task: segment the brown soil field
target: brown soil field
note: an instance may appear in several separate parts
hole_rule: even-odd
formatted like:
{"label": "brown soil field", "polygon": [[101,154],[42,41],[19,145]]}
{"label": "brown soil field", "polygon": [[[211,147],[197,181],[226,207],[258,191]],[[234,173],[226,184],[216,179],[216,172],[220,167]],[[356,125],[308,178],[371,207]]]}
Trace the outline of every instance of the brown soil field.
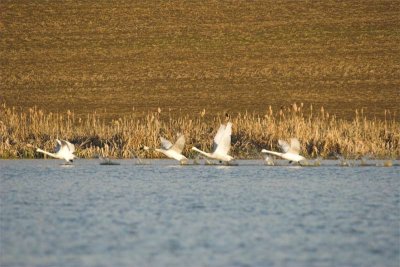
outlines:
{"label": "brown soil field", "polygon": [[105,1],[15,1],[1,0],[0,5],[0,101],[25,111],[33,105],[48,112],[65,112],[70,109],[78,116],[96,111],[104,118],[115,118],[135,112],[139,116],[161,108],[172,116],[197,115],[204,109],[209,116],[228,111],[234,114],[246,111],[257,114],[265,114],[270,104],[275,111],[296,102],[315,107],[324,106],[325,110],[341,118],[352,119],[355,110],[363,108],[364,114],[371,118],[383,119],[385,109],[398,114],[400,109],[400,1],[366,0],[362,1]]}

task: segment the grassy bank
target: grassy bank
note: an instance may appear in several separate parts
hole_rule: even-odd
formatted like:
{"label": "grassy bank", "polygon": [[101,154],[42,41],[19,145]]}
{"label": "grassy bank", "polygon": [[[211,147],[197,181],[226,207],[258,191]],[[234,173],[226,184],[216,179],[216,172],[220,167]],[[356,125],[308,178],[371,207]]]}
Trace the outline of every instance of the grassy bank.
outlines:
{"label": "grassy bank", "polygon": [[[159,146],[159,135],[165,136],[170,139],[174,139],[177,132],[185,133],[187,140],[187,144],[184,151],[184,155],[193,156],[190,149],[193,145],[205,150],[211,150],[213,137],[220,124],[226,121],[225,115],[207,116],[205,111],[194,118],[187,116],[175,117],[162,110],[139,117],[134,114],[110,121],[102,120],[96,112],[83,117],[78,117],[71,111],[62,114],[54,113],[48,113],[36,108],[32,108],[27,112],[19,112],[14,108],[10,108],[3,104],[0,109],[0,158],[39,158],[44,156],[35,152],[36,146],[51,151],[55,144],[56,138],[69,140],[76,145],[78,157],[93,158],[96,154],[119,158],[130,158],[137,154],[147,157],[161,157],[159,154],[144,153],[140,149],[141,145]],[[301,104],[294,104],[289,108],[274,111],[270,106],[265,115],[261,116],[246,113],[236,115],[230,118],[233,124],[232,147],[232,155],[237,158],[257,158],[262,148],[277,150],[277,139],[299,138],[302,146],[302,154],[309,158],[319,157],[330,158],[336,154],[340,154],[348,158],[357,158],[369,154],[377,158],[400,158],[400,124],[396,116],[385,111],[385,120],[371,120],[364,116],[363,111],[355,111],[353,120],[340,120],[321,108],[306,107]]]}

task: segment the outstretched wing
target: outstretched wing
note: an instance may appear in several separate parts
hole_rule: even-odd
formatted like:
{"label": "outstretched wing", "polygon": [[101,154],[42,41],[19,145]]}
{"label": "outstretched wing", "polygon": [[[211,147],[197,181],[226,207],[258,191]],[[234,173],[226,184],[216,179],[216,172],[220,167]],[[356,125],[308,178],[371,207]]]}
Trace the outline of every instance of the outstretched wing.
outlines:
{"label": "outstretched wing", "polygon": [[215,152],[217,148],[221,141],[221,139],[223,135],[226,128],[226,126],[222,124],[221,124],[214,138],[213,145],[213,152]]}
{"label": "outstretched wing", "polygon": [[64,142],[66,142],[68,147],[72,154],[73,153],[75,152],[75,148],[74,144],[71,143],[67,141]]}
{"label": "outstretched wing", "polygon": [[70,153],[74,153],[75,151],[75,146],[71,143],[65,140],[61,140],[60,142],[61,146],[61,150],[62,149],[68,150]]}
{"label": "outstretched wing", "polygon": [[280,140],[279,138],[278,143],[284,153],[286,153],[290,150],[290,146],[286,141],[282,140]]}
{"label": "outstretched wing", "polygon": [[171,149],[172,149],[180,154],[182,153],[185,143],[185,137],[182,133],[182,135],[180,135],[175,143],[172,147]]}
{"label": "outstretched wing", "polygon": [[57,144],[55,148],[54,149],[55,153],[58,153],[60,150],[62,146],[62,144],[60,140],[56,139]]}
{"label": "outstretched wing", "polygon": [[173,145],[172,144],[170,141],[162,137],[160,137],[161,145],[162,148],[166,150],[170,149]]}
{"label": "outstretched wing", "polygon": [[298,139],[296,138],[291,138],[290,141],[291,142],[290,147],[290,152],[295,154],[299,154],[300,152],[300,144]]}
{"label": "outstretched wing", "polygon": [[231,146],[231,141],[232,127],[232,123],[230,122],[228,122],[222,134],[221,134],[219,142],[215,151],[217,153],[219,153],[224,155],[228,154],[229,151]]}

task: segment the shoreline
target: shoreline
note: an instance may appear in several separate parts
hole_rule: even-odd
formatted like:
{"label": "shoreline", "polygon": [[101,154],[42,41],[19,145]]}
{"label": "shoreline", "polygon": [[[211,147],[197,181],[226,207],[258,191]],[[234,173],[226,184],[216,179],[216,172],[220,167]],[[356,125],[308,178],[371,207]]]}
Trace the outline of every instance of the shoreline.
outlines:
{"label": "shoreline", "polygon": [[4,104],[0,106],[0,158],[42,158],[43,156],[36,152],[36,148],[53,151],[57,139],[68,140],[76,146],[76,155],[81,158],[92,158],[99,154],[104,157],[129,159],[138,156],[142,158],[161,158],[159,153],[140,150],[144,145],[155,148],[160,146],[160,137],[162,136],[170,140],[175,140],[177,133],[183,133],[187,139],[183,154],[191,158],[196,157],[190,148],[195,146],[205,151],[211,151],[214,135],[220,124],[225,124],[229,119],[233,124],[230,153],[234,158],[247,159],[256,159],[261,157],[260,151],[264,149],[279,151],[278,139],[287,140],[293,137],[300,139],[301,149],[300,154],[307,158],[333,159],[340,157],[347,159],[375,158],[396,159],[400,158],[400,123],[396,118],[395,114],[384,120],[371,120],[364,116],[362,111],[355,111],[355,117],[350,121],[338,119],[323,108],[315,110],[312,105],[308,107],[295,103],[290,108],[273,111],[270,105],[265,115],[244,114],[217,116],[208,119],[201,114],[194,118],[187,116],[179,117],[161,116],[162,111],[150,112],[143,118],[137,118],[134,114],[107,122],[94,112],[86,117],[76,117],[73,112],[59,113],[45,112],[35,107],[26,112],[17,112],[15,108],[9,108]]}

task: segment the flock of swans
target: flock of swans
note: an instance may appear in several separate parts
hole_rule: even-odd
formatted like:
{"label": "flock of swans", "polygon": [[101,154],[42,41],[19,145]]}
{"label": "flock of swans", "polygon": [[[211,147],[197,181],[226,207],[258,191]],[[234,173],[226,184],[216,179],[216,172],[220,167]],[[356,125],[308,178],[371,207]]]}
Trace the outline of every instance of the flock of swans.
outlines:
{"label": "flock of swans", "polygon": [[[232,124],[233,123],[229,122],[225,125],[221,124],[213,140],[213,147],[212,152],[206,152],[194,147],[190,148],[199,153],[209,159],[218,161],[229,165],[235,159],[229,153],[231,146]],[[283,152],[279,152],[262,149],[261,153],[265,154],[265,160],[268,165],[274,165],[274,161],[267,155],[272,155],[277,156],[283,159],[289,160],[289,163],[295,162],[302,166],[302,162],[307,163],[306,158],[300,155],[300,141],[296,138],[291,138],[289,143],[283,140],[278,140],[278,144]],[[182,154],[185,144],[185,135],[179,134],[177,139],[174,144],[160,136],[161,148],[151,148],[147,146],[143,146],[143,149],[147,151],[154,151],[159,152],[170,158],[178,161],[183,165],[188,164],[189,159]],[[38,148],[36,151],[58,159],[64,159],[67,163],[72,163],[74,159],[78,157],[74,154],[75,150],[75,146],[71,143],[65,140],[60,140],[56,139],[57,143],[54,154]],[[112,161],[107,158],[99,158],[103,160],[103,165],[114,165]],[[317,160],[315,165],[319,165]]]}
{"label": "flock of swans", "polygon": [[[211,159],[214,159],[223,162],[231,162],[235,158],[228,154],[231,146],[232,122],[228,122],[226,125],[222,124],[215,135],[213,145],[213,151],[210,153],[203,151],[195,147],[192,147],[193,150]],[[187,164],[189,159],[182,154],[185,143],[185,135],[179,135],[175,143],[173,144],[168,140],[160,136],[161,148],[150,148],[144,145],[143,149],[148,151],[153,150],[162,153],[168,157],[176,160],[183,164]],[[73,144],[65,140],[57,140],[57,145],[54,153],[47,152],[39,148],[36,151],[58,159],[63,159],[71,164],[76,157],[78,156],[74,155],[75,149]]]}

